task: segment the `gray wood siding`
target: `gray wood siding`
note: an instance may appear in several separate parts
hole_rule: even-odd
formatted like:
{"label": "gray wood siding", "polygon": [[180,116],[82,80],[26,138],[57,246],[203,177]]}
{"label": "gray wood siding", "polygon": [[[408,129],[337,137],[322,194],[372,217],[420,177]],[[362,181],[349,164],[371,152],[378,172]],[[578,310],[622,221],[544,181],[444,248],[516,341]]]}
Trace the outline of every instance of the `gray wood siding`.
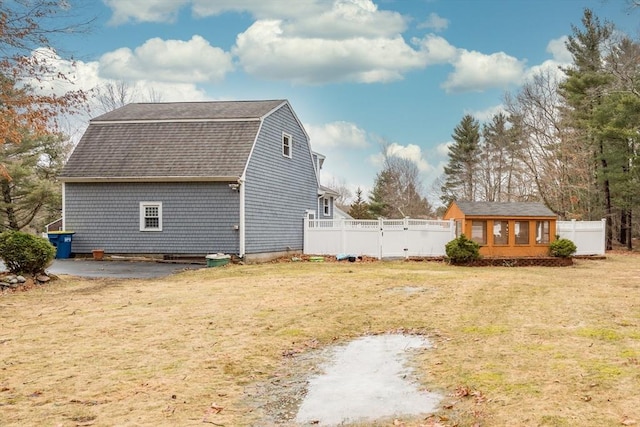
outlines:
{"label": "gray wood siding", "polygon": [[[247,254],[295,250],[301,250],[303,246],[303,218],[306,210],[316,210],[318,186],[308,139],[288,106],[284,106],[269,116],[265,120],[257,140],[247,169],[245,193],[246,245],[245,249]],[[283,131],[293,137],[292,158],[282,156],[282,135]]]}
{"label": "gray wood siding", "polygon": [[[230,189],[227,183],[182,182],[178,183],[66,183],[65,229],[75,232],[71,246],[74,253],[88,253],[97,248],[103,248],[106,253],[157,254],[204,254],[221,252],[235,254],[239,252],[239,232],[232,227],[239,224],[239,193]],[[162,202],[163,216],[163,230],[159,232],[139,231],[139,203],[144,202]]]}

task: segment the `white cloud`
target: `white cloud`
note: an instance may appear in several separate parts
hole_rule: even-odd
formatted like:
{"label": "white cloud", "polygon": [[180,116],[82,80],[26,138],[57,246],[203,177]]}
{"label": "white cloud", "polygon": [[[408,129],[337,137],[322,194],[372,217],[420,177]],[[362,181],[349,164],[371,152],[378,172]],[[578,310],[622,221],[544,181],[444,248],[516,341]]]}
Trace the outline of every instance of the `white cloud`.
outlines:
{"label": "white cloud", "polygon": [[436,145],[435,151],[439,156],[446,157],[449,155],[449,147],[453,145],[454,143],[453,141],[450,141]]}
{"label": "white cloud", "polygon": [[551,40],[547,46],[547,52],[552,53],[552,59],[545,61],[538,65],[532,67],[527,71],[526,78],[527,80],[538,74],[551,74],[559,81],[563,80],[567,75],[562,71],[562,68],[570,66],[573,62],[573,57],[566,47],[567,35],[560,38]]}
{"label": "white cloud", "polygon": [[449,20],[441,17],[435,13],[430,13],[426,20],[418,25],[420,29],[424,28],[432,30],[438,32],[445,30],[449,24]]}
{"label": "white cloud", "polygon": [[503,105],[497,105],[486,108],[482,110],[472,111],[469,110],[465,111],[465,114],[469,114],[480,122],[489,122],[496,115],[500,113],[507,114],[505,109]]}
{"label": "white cloud", "polygon": [[353,123],[339,121],[319,126],[309,125],[305,125],[305,129],[309,133],[313,149],[320,152],[324,149],[337,149],[355,148],[357,149],[366,148],[370,145],[368,141],[366,132]]}
{"label": "white cloud", "polygon": [[426,61],[429,65],[438,64],[450,63],[456,60],[459,55],[459,50],[453,46],[445,39],[439,36],[433,34],[429,34],[423,39],[414,39],[413,42],[417,45],[419,45]]}
{"label": "white cloud", "polygon": [[[409,144],[405,146],[397,143],[391,143],[386,148],[386,152],[387,156],[394,156],[400,158],[409,160],[415,163],[421,173],[429,173],[433,168],[425,159],[421,147],[414,144]],[[369,161],[380,170],[384,164],[384,159],[385,157],[383,153],[377,153],[369,156]]]}
{"label": "white cloud", "polygon": [[376,5],[370,0],[337,0],[330,9],[316,16],[308,14],[293,21],[283,24],[284,31],[291,36],[299,36],[309,38],[322,38],[334,40],[341,40],[356,37],[372,38],[381,37],[388,37],[392,38],[403,32],[406,28],[405,20],[400,13],[389,11],[380,11]]}
{"label": "white cloud", "polygon": [[360,37],[343,40],[332,40],[317,38],[287,37],[284,33],[281,21],[258,21],[238,37],[233,53],[238,56],[239,62],[247,73],[267,79],[280,80],[287,80],[297,83],[311,84],[341,81],[347,81],[368,83],[398,80],[402,78],[402,73],[414,69],[423,67],[424,61],[420,53],[410,48],[400,36],[393,38],[370,38]]}
{"label": "white cloud", "polygon": [[501,52],[495,53],[488,55],[475,51],[461,50],[461,53],[457,59],[453,61],[454,68],[454,72],[449,75],[446,82],[441,86],[448,92],[481,91],[490,88],[504,88],[511,84],[517,84],[521,82],[525,71],[525,62]]}
{"label": "white cloud", "polygon": [[568,40],[568,36],[563,36],[559,38],[551,40],[548,44],[546,51],[552,54],[553,60],[561,64],[569,64],[573,62],[572,53],[567,49],[566,44]]}
{"label": "white cloud", "polygon": [[134,1],[128,0],[102,0],[106,5],[113,10],[113,14],[110,20],[110,24],[117,25],[125,23],[129,21],[146,22],[175,22],[179,9],[190,3],[190,0],[138,0]]}
{"label": "white cloud", "polygon": [[191,0],[194,13],[198,16],[207,16],[218,15],[227,12],[246,12],[258,19],[291,18],[293,17],[316,16],[330,8],[334,2],[333,0],[264,0]]}
{"label": "white cloud", "polygon": [[387,155],[391,156],[395,156],[401,158],[413,161],[417,165],[419,170],[424,173],[429,172],[433,167],[424,159],[424,155],[420,146],[413,144],[409,144],[405,146],[395,143],[391,143],[387,148]]}
{"label": "white cloud", "polygon": [[231,55],[216,47],[211,46],[205,39],[200,36],[195,35],[189,41],[173,40],[163,40],[159,38],[150,39],[134,50],[127,48],[121,48],[103,55],[100,59],[100,72],[107,78],[134,80],[145,79],[152,75],[155,80],[166,82],[214,82],[221,81],[233,68]]}

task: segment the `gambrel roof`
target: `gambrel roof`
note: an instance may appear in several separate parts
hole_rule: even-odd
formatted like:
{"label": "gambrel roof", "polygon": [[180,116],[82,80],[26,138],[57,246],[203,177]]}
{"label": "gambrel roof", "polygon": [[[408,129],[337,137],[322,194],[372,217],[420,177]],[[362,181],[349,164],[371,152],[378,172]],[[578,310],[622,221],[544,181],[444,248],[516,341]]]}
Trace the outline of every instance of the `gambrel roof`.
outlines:
{"label": "gambrel roof", "polygon": [[203,180],[236,180],[242,176],[246,166],[263,119],[289,102],[285,100],[261,101],[236,101],[157,103],[133,103],[97,117],[92,120],[60,175],[62,181],[138,180],[153,181],[205,179]]}
{"label": "gambrel roof", "polygon": [[534,202],[480,202],[456,201],[454,202],[463,213],[467,216],[478,216],[489,217],[493,216],[506,217],[556,217],[557,215],[543,204]]}

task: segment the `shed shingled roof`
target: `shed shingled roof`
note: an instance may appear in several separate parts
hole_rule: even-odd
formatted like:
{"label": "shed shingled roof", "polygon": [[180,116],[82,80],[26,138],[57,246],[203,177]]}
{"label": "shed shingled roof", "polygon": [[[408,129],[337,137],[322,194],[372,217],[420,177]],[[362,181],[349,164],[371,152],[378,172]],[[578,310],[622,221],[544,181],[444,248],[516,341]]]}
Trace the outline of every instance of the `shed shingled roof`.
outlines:
{"label": "shed shingled roof", "polygon": [[556,217],[557,215],[543,204],[534,202],[480,202],[456,201],[455,203],[464,214],[470,216],[491,216],[514,217]]}
{"label": "shed shingled roof", "polygon": [[193,179],[239,178],[243,172],[261,124],[261,119],[287,102],[286,100],[266,101],[237,101],[182,103],[152,103],[130,104],[91,120],[90,124],[61,173],[60,180],[121,179],[158,179],[162,178]]}

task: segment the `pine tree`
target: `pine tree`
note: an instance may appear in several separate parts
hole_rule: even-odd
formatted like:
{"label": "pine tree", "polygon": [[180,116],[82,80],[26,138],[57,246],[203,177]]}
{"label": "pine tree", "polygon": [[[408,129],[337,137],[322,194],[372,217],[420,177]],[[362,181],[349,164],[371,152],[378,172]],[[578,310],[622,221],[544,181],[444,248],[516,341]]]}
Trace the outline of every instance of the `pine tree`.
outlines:
{"label": "pine tree", "polygon": [[604,214],[607,221],[607,232],[606,245],[607,249],[611,249],[613,232],[612,223],[612,202],[610,177],[607,173],[609,166],[606,146],[607,142],[602,135],[594,131],[594,114],[612,80],[612,76],[604,71],[603,49],[610,41],[613,34],[613,26],[608,23],[602,24],[590,9],[585,9],[582,20],[583,29],[572,26],[573,34],[569,36],[566,46],[573,58],[574,65],[564,70],[567,78],[560,88],[562,95],[570,107],[567,124],[573,126],[578,132],[582,132],[593,153],[594,159],[598,159],[596,170],[598,180],[601,186],[601,199],[604,206]]}
{"label": "pine tree", "polygon": [[350,207],[348,214],[355,219],[373,219],[369,211],[369,206],[363,198],[362,190],[359,186],[356,191],[356,198]]}
{"label": "pine tree", "polygon": [[445,181],[441,188],[442,193],[441,198],[444,204],[448,204],[454,200],[464,200],[471,201],[475,200],[475,183],[476,173],[480,160],[480,127],[479,122],[470,115],[465,115],[456,127],[452,136],[454,144],[449,147],[449,159],[448,163],[444,168],[444,173]]}

